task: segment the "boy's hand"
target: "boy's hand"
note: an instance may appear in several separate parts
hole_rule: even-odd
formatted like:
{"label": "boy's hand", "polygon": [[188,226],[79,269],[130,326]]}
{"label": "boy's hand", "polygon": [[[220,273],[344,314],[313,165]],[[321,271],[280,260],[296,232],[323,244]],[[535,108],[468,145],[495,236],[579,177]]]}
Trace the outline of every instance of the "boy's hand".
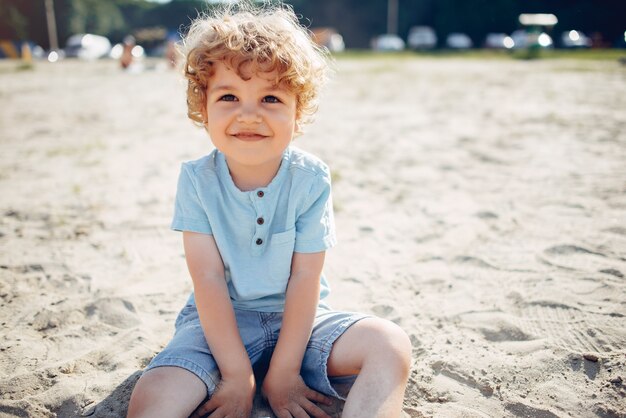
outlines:
{"label": "boy's hand", "polygon": [[251,413],[256,386],[253,374],[249,377],[227,379],[223,377],[216,390],[210,400],[198,407],[191,416],[193,418],[199,418],[208,414],[209,418],[214,417],[248,418]]}
{"label": "boy's hand", "polygon": [[303,380],[299,374],[284,374],[280,375],[271,372],[271,368],[264,380],[262,391],[264,395],[267,399],[272,409],[278,418],[307,418],[310,416],[318,418],[330,418],[330,416],[317,406],[314,402],[323,403],[330,406],[333,402],[327,397],[307,387]]}

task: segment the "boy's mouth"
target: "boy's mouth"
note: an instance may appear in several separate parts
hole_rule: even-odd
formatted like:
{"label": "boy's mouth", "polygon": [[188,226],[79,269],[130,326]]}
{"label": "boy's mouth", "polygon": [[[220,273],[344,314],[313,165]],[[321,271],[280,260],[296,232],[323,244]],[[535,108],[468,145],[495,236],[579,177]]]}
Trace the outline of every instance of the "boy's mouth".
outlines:
{"label": "boy's mouth", "polygon": [[260,141],[269,137],[267,135],[263,135],[255,132],[238,132],[230,135],[242,141],[252,142],[256,141]]}

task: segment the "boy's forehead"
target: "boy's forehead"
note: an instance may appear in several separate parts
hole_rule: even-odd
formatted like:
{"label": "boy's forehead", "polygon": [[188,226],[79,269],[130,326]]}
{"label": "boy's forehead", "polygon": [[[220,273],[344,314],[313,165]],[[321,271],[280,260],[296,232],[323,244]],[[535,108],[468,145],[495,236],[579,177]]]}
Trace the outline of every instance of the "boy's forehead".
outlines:
{"label": "boy's forehead", "polygon": [[214,80],[222,76],[227,78],[236,77],[244,81],[248,81],[255,78],[273,87],[278,87],[278,73],[276,70],[270,71],[265,71],[258,65],[251,63],[246,63],[237,69],[234,68],[222,62],[215,62],[213,65],[215,70],[210,78]]}

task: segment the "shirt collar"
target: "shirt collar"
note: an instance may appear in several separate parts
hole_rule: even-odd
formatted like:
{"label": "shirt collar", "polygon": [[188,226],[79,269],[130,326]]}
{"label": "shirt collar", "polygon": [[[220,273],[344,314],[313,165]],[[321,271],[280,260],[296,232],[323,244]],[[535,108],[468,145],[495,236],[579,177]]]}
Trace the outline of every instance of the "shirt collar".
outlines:
{"label": "shirt collar", "polygon": [[230,173],[226,160],[225,155],[216,149],[215,152],[215,160],[221,182],[225,185],[228,191],[238,199],[244,201],[249,201],[261,192],[265,195],[272,195],[279,189],[287,173],[291,154],[291,149],[288,147],[283,153],[281,163],[277,173],[270,183],[267,186],[258,188],[250,191],[241,191],[235,184]]}

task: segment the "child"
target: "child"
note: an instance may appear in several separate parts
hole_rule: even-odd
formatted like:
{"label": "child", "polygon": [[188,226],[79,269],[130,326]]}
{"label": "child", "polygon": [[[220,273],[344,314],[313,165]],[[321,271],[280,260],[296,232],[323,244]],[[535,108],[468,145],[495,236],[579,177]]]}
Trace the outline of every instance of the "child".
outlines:
{"label": "child", "polygon": [[405,333],[391,322],[361,314],[331,311],[324,301],[330,290],[322,273],[325,251],[335,244],[329,168],[317,158],[290,145],[293,138],[315,110],[315,102],[327,68],[326,56],[315,46],[288,6],[259,9],[250,6],[195,20],[185,41],[188,113],[190,118],[204,125],[216,149],[204,158],[181,165],[172,229],[182,231],[184,247],[194,291],[176,321],[176,333],[167,347],[152,360],[132,393],[128,417],[185,417],[190,416],[249,417],[257,384],[253,370],[265,358],[271,358],[261,389],[277,417],[329,417],[317,404],[329,404],[330,397],[340,397],[340,383],[351,385],[343,410],[343,417],[399,417],[410,366],[411,345]]}

